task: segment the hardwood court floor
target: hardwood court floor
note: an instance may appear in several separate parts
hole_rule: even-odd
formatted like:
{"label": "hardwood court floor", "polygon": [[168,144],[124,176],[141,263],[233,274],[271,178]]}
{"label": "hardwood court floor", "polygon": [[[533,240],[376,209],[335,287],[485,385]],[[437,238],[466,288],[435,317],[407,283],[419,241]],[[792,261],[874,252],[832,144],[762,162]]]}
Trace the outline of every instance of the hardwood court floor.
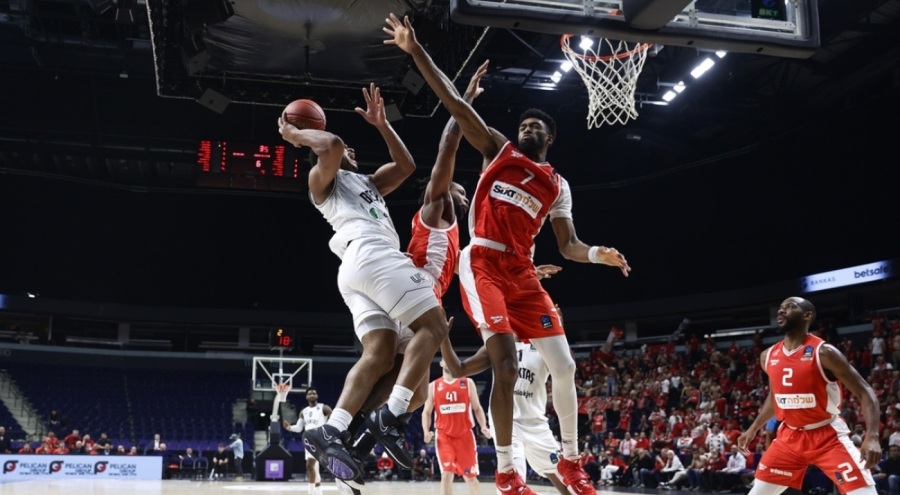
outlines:
{"label": "hardwood court floor", "polygon": [[[276,482],[256,482],[169,480],[150,481],[138,480],[103,480],[69,479],[65,480],[37,480],[0,482],[0,494],[7,495],[216,495],[307,495],[307,485],[306,481]],[[369,481],[361,495],[440,495],[439,482]],[[637,488],[605,487],[597,490],[599,495],[720,495],[675,490],[671,491]],[[560,495],[551,485],[531,482],[528,486],[539,495]],[[479,495],[495,495],[493,479],[481,480]],[[323,482],[322,487],[323,495],[341,495],[334,482]],[[453,495],[469,495],[468,487],[460,480],[453,484]],[[788,495],[803,495],[790,489]]]}
{"label": "hardwood court floor", "polygon": [[[278,482],[256,482],[168,480],[151,481],[137,480],[102,480],[68,479],[66,480],[31,480],[0,483],[0,492],[4,495],[207,495],[307,495],[307,485],[305,481]],[[439,495],[439,482],[371,481],[366,484],[363,495]],[[531,488],[540,495],[560,495],[553,487],[531,484]],[[483,480],[480,485],[480,495],[495,495],[493,480]],[[322,486],[323,495],[339,495],[339,491],[333,482],[325,482]],[[468,495],[468,488],[462,481],[453,484],[453,495]]]}

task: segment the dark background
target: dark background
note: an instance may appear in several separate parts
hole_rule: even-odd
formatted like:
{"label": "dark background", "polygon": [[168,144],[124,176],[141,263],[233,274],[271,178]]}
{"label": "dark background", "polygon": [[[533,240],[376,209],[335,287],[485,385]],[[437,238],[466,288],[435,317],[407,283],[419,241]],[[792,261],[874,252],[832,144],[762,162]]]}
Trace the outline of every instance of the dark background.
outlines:
{"label": "dark background", "polygon": [[[560,133],[548,157],[573,186],[575,226],[584,242],[614,246],[625,254],[634,270],[627,280],[613,268],[577,264],[561,259],[549,227],[538,237],[536,262],[561,264],[565,270],[545,285],[563,308],[628,303],[749,288],[899,256],[897,142],[900,78],[897,19],[879,15],[887,2],[822,2],[823,47],[808,59],[797,60],[731,53],[671,107],[641,106],[641,117],[625,126],[585,129],[586,94],[577,77],[553,92],[503,82],[501,68],[559,63],[558,37],[524,32],[515,34],[546,50],[544,59],[530,61],[529,49],[510,41],[512,32],[498,29],[473,55],[473,61],[492,59],[492,75],[485,79],[486,93],[475,105],[488,123],[512,137],[520,111],[536,105],[556,116]],[[342,313],[346,310],[336,289],[337,258],[326,248],[331,229],[300,191],[197,187],[194,157],[200,139],[281,145],[275,122],[285,102],[232,103],[220,114],[189,98],[160,98],[144,12],[130,25],[114,24],[112,10],[101,14],[68,2],[30,2],[31,32],[10,21],[21,14],[6,1],[0,77],[0,292],[45,298],[141,305]],[[390,159],[377,133],[357,115],[327,107],[328,127],[356,149],[365,172]],[[438,107],[433,117],[408,116],[392,123],[417,158],[416,179],[427,177],[447,113]],[[403,244],[417,203],[418,185],[412,180],[387,200]],[[689,70],[701,54],[686,47],[665,48],[653,72]],[[51,7],[104,29],[90,35],[55,35]],[[472,193],[481,160],[465,142],[460,151],[457,177]],[[889,288],[870,304],[899,305],[896,289]],[[451,313],[461,309],[455,287],[445,299]],[[292,98],[309,96],[298,83],[286,86]],[[456,81],[462,89],[474,66],[469,64]],[[848,48],[847,32],[862,32]],[[770,307],[789,294],[771,294]],[[358,74],[355,86],[367,83],[366,74]]]}

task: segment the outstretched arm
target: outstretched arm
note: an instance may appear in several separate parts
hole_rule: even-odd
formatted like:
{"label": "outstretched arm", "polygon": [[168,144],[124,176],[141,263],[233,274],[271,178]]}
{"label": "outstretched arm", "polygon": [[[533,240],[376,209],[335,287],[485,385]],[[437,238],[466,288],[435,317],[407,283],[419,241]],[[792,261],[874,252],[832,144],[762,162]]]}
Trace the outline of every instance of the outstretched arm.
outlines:
{"label": "outstretched arm", "polygon": [[460,95],[450,80],[435,64],[429,55],[417,40],[415,34],[408,17],[404,17],[402,22],[392,12],[386,20],[388,26],[382,29],[393,39],[384,40],[384,44],[394,44],[404,51],[412,55],[414,62],[428,84],[435,92],[443,104],[458,122],[466,139],[487,158],[494,158],[506,140],[497,139],[481,118]]}
{"label": "outstretched arm", "polygon": [[474,375],[490,368],[490,360],[486,346],[482,346],[475,354],[464,361],[460,360],[453,348],[448,337],[441,343],[441,351],[443,360],[451,375],[455,378]]}
{"label": "outstretched arm", "polygon": [[859,450],[862,457],[861,461],[865,462],[865,469],[869,469],[877,464],[881,460],[882,451],[878,435],[880,416],[879,403],[872,388],[861,376],[855,368],[851,366],[844,355],[834,347],[826,344],[820,347],[819,355],[823,368],[829,372],[859,399],[866,422],[866,433]]}
{"label": "outstretched arm", "polygon": [[[456,155],[461,137],[459,127],[455,118],[451,116],[444,129],[439,146],[438,154],[425,193],[424,203],[426,206],[433,202],[439,201],[445,198],[449,191],[454,174]],[[464,96],[465,101],[470,103],[484,91],[479,82],[487,71],[488,61],[485,61],[476,71],[470,81]]]}
{"label": "outstretched arm", "polygon": [[320,203],[325,200],[330,192],[332,183],[340,167],[345,147],[342,139],[330,132],[312,129],[300,129],[279,117],[278,122],[280,133],[285,140],[297,147],[309,146],[319,159],[309,172],[308,181],[309,190],[316,203]]}
{"label": "outstretched arm", "polygon": [[628,276],[631,270],[624,256],[614,248],[602,246],[590,246],[579,240],[576,234],[574,225],[571,218],[558,217],[551,220],[551,225],[557,241],[560,253],[567,259],[584,263],[598,263],[620,268],[624,276]]}
{"label": "outstretched arm", "polygon": [[415,170],[415,163],[407,148],[390,124],[386,117],[383,98],[380,93],[380,89],[371,83],[368,89],[363,87],[362,92],[368,108],[364,110],[359,107],[354,110],[378,130],[387,145],[392,161],[379,167],[373,176],[373,182],[382,196],[386,196],[402,184]]}

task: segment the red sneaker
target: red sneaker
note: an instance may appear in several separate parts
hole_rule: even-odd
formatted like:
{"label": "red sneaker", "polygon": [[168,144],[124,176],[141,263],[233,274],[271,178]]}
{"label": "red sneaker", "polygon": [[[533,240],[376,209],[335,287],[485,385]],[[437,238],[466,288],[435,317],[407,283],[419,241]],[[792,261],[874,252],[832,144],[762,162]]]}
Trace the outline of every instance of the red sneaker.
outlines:
{"label": "red sneaker", "polygon": [[583,469],[581,463],[561,458],[557,465],[557,470],[560,477],[572,495],[596,495],[596,491],[592,484],[590,478]]}
{"label": "red sneaker", "polygon": [[524,482],[518,472],[514,470],[502,473],[497,471],[495,474],[495,482],[497,493],[499,495],[536,495]]}

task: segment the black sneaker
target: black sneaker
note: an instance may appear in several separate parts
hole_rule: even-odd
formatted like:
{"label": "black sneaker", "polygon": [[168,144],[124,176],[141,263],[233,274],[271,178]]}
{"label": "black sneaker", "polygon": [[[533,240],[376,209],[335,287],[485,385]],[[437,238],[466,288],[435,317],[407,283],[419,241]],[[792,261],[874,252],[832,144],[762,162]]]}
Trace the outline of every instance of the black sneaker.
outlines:
{"label": "black sneaker", "polygon": [[411,469],[413,460],[406,447],[405,436],[405,428],[411,416],[409,412],[398,417],[393,414],[386,404],[374,411],[365,419],[369,430],[399,466],[404,469]]}
{"label": "black sneaker", "polygon": [[336,479],[349,480],[360,477],[362,471],[354,459],[346,449],[344,441],[349,439],[349,431],[342,432],[333,426],[327,424],[318,428],[307,430],[303,437],[305,448],[318,462],[334,475]]}

